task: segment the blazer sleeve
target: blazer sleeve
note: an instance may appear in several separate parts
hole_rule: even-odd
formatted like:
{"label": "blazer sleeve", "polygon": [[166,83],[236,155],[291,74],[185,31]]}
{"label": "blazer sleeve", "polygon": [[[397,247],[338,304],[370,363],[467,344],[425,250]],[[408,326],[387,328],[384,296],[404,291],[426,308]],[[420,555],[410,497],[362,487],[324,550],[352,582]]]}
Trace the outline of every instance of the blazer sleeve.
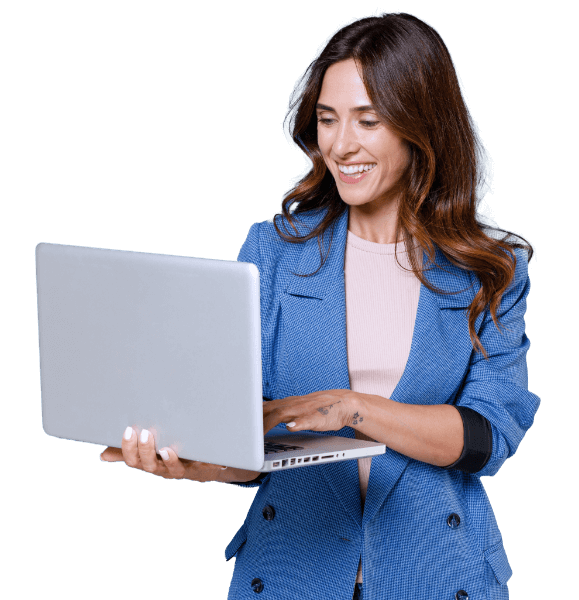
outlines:
{"label": "blazer sleeve", "polygon": [[[261,283],[261,265],[259,243],[259,237],[260,223],[254,223],[251,227],[245,241],[242,246],[237,259],[238,262],[247,262],[255,264],[260,272],[260,285]],[[244,487],[258,487],[270,473],[261,473],[256,479],[246,482],[229,482],[234,485],[238,485]]]}
{"label": "blazer sleeve", "polygon": [[492,431],[492,451],[486,463],[476,474],[481,477],[495,475],[506,459],[515,453],[524,435],[532,424],[540,403],[540,397],[528,391],[528,378],[526,356],[530,343],[525,333],[524,315],[526,310],[526,299],[530,291],[527,252],[517,247],[515,277],[504,293],[496,315],[501,326],[500,332],[493,321],[489,310],[485,311],[479,334],[480,339],[488,355],[488,360],[479,352],[473,352],[468,373],[455,406],[468,407],[487,419]]}
{"label": "blazer sleeve", "polygon": [[492,455],[492,429],[490,423],[486,418],[467,406],[455,405],[462,419],[464,432],[463,437],[463,450],[459,459],[452,464],[443,468],[449,470],[453,469],[462,471],[468,473],[476,473],[482,470]]}

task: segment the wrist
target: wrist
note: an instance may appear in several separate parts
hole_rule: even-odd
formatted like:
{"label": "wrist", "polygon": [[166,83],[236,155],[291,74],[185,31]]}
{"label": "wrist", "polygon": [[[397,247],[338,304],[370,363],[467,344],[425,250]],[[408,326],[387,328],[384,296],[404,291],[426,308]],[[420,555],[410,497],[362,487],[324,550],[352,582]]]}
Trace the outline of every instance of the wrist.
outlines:
{"label": "wrist", "polygon": [[355,429],[359,429],[359,425],[363,422],[363,414],[366,414],[364,396],[367,395],[357,392],[352,392],[348,399],[348,421],[347,425]]}

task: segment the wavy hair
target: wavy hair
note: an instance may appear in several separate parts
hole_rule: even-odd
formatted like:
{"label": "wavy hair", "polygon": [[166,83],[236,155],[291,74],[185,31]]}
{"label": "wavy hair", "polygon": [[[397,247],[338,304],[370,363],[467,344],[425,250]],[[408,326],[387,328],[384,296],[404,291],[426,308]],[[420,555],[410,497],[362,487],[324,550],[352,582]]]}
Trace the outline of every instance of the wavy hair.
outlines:
{"label": "wavy hair", "polygon": [[[335,34],[299,80],[292,94],[284,125],[289,118],[290,135],[313,163],[308,173],[284,196],[281,213],[274,216],[273,223],[278,235],[288,242],[302,243],[318,235],[321,263],[313,275],[322,267],[330,251],[323,258],[321,247],[325,230],[330,229],[348,207],[340,198],[334,178],[327,168],[317,142],[317,120],[315,108],[327,68],[337,62],[354,59],[357,63],[369,97],[378,115],[388,127],[409,145],[410,162],[392,191],[399,197],[395,240],[403,238],[407,248],[418,244],[435,265],[435,245],[453,265],[475,273],[482,285],[468,308],[469,332],[473,348],[488,356],[475,331],[475,323],[479,314],[489,307],[495,326],[500,329],[496,313],[503,294],[514,277],[516,264],[515,248],[526,249],[529,261],[534,251],[524,238],[481,221],[478,209],[485,180],[485,152],[463,98],[450,54],[439,34],[431,27],[411,14],[399,13],[361,19],[342,28]],[[326,215],[305,237],[282,233],[276,223],[276,217],[283,217],[298,234],[292,217],[316,209],[325,209]],[[412,270],[420,282],[436,293],[449,293],[432,286],[422,273],[423,269],[414,253],[410,252],[409,257]],[[290,214],[289,209],[294,203],[298,204]]]}

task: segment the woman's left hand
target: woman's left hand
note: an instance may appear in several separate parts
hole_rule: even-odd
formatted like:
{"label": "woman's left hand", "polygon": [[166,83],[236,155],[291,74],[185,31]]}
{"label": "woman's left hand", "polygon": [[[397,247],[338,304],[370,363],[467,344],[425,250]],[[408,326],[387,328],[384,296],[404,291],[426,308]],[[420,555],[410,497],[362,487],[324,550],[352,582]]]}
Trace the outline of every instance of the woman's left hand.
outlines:
{"label": "woman's left hand", "polygon": [[[286,423],[289,431],[309,430],[314,431],[337,431],[346,426],[351,426],[355,418],[355,403],[356,393],[351,390],[335,389],[316,392],[303,396],[292,396],[281,399],[263,402],[264,426],[264,435],[279,423]],[[295,426],[289,426],[293,422]]]}

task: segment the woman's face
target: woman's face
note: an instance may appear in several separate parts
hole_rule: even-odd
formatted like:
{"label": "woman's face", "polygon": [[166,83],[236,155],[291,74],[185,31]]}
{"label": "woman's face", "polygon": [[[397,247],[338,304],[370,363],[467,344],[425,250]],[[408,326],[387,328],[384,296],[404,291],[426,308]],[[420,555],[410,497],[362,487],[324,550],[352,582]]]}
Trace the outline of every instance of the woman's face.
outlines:
{"label": "woman's face", "polygon": [[328,168],[334,177],[340,196],[345,203],[356,206],[373,202],[376,208],[388,199],[388,192],[400,177],[409,161],[409,153],[407,143],[390,131],[377,115],[372,106],[354,60],[350,59],[331,65],[324,75],[321,92],[316,106],[318,145]]}

